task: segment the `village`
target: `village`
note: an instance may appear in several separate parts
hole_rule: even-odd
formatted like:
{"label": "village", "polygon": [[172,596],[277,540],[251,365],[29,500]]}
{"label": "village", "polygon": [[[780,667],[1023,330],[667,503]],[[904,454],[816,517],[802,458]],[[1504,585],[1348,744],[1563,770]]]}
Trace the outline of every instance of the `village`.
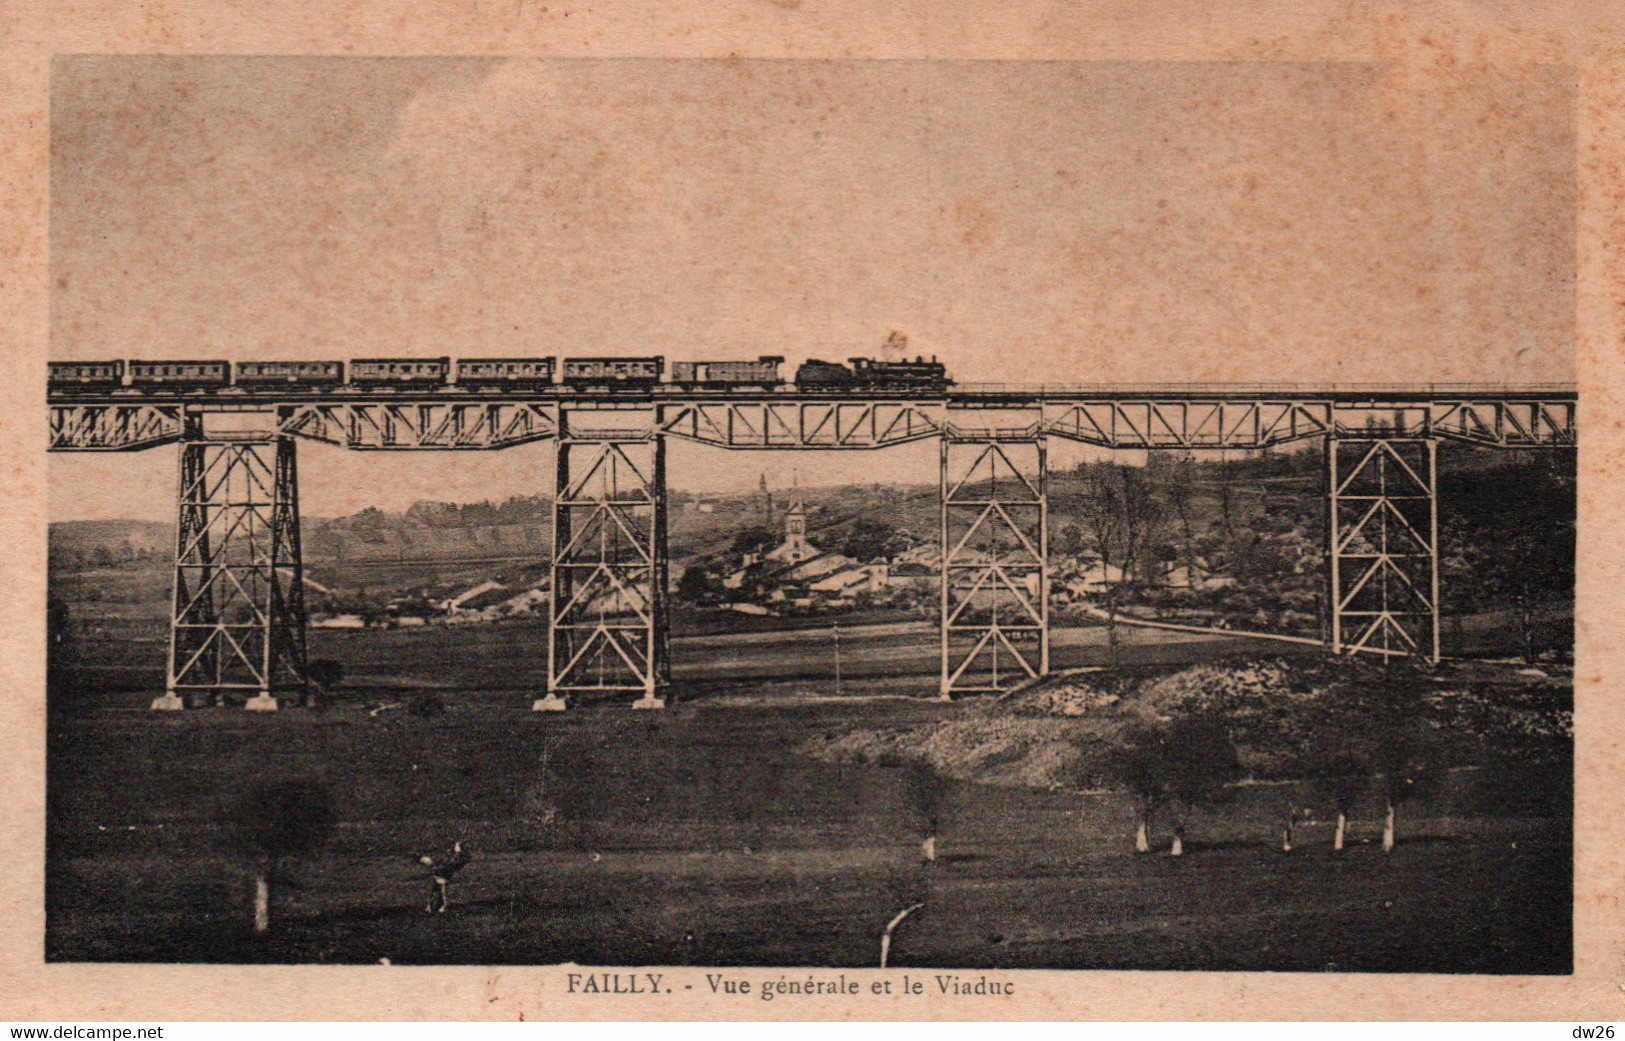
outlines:
{"label": "village", "polygon": [[[776,505],[764,474],[756,496],[722,501],[697,497],[680,507],[722,533],[720,545],[672,562],[668,579],[669,603],[693,617],[830,618],[859,613],[930,618],[938,611],[941,550],[937,540],[921,533],[921,525],[850,516],[797,490],[785,506]],[[1319,592],[1310,581],[1322,552],[1316,533],[1297,523],[1258,524],[1248,533],[1250,570],[1267,574],[1272,581],[1244,583],[1221,562],[1231,553],[1213,536],[1179,539],[1166,530],[1160,543],[1137,559],[1108,545],[1107,552],[1074,520],[1053,522],[1049,548],[1051,612],[1062,624],[1096,624],[1110,616],[1230,629],[1256,628],[1315,633],[1320,623]],[[482,625],[546,615],[550,592],[545,559],[513,571],[465,581],[358,594],[342,593],[307,578],[313,628],[344,629]],[[590,606],[591,613],[609,616],[640,610],[648,596],[646,583],[602,596]],[[1030,598],[1038,595],[1038,576],[1028,571],[1015,579]]]}

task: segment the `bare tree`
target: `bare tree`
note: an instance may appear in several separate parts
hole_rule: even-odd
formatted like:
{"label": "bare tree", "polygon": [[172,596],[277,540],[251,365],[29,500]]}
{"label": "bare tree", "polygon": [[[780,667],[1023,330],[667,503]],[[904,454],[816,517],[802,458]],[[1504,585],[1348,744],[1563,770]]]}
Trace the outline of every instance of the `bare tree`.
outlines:
{"label": "bare tree", "polygon": [[1121,489],[1119,500],[1122,515],[1123,569],[1125,582],[1144,581],[1144,571],[1153,557],[1153,550],[1163,522],[1163,510],[1153,491],[1151,483],[1143,467],[1117,467]]}
{"label": "bare tree", "polygon": [[1182,562],[1188,566],[1195,564],[1195,537],[1192,519],[1192,504],[1194,484],[1194,462],[1188,452],[1182,452],[1162,470],[1166,497],[1168,504],[1179,524]]}
{"label": "bare tree", "polygon": [[[1101,463],[1086,471],[1083,512],[1086,525],[1099,555],[1105,594],[1109,661],[1114,667],[1118,662],[1118,641],[1117,618],[1121,586],[1136,581],[1150,556],[1163,520],[1163,512],[1143,468]],[[1121,581],[1113,581],[1111,573],[1115,563]]]}
{"label": "bare tree", "polygon": [[1118,663],[1116,616],[1118,587],[1110,575],[1121,539],[1121,514],[1120,491],[1113,464],[1098,464],[1085,471],[1083,509],[1085,525],[1099,557],[1102,581],[1104,583],[1108,654],[1109,664],[1115,667]]}

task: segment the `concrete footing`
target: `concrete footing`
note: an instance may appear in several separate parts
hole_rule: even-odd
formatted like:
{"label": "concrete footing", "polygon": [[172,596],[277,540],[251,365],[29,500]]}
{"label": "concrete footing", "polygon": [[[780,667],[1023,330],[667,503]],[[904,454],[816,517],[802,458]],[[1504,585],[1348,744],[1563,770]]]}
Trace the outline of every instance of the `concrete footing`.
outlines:
{"label": "concrete footing", "polygon": [[149,708],[155,711],[180,711],[184,709],[184,702],[174,691],[169,691],[154,699]]}
{"label": "concrete footing", "polygon": [[532,711],[543,712],[560,712],[565,710],[567,706],[565,700],[550,692],[546,697],[534,700],[532,706]]}
{"label": "concrete footing", "polygon": [[264,694],[259,694],[247,700],[244,705],[244,710],[255,712],[266,712],[277,711],[279,706],[277,698]]}

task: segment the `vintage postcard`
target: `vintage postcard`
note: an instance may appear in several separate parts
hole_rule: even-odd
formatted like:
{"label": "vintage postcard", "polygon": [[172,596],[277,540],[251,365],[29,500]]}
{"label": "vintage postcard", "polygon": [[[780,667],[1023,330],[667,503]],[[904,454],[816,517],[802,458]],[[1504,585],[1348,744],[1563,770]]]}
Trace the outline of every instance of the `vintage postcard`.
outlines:
{"label": "vintage postcard", "polygon": [[[1613,1019],[1625,1001],[1617,874],[1616,539],[1618,65],[1586,11],[1330,8],[1229,24],[1195,8],[1153,16],[952,6],[841,16],[808,3],[758,4],[702,42],[673,22],[631,25],[599,11],[466,8],[381,36],[359,5],[293,6],[283,27],[186,8],[140,24],[57,5],[16,19],[8,50],[14,370],[8,383],[6,831],[27,883],[7,891],[3,1014],[18,1018]],[[267,996],[273,980],[299,981],[300,1005]]]}

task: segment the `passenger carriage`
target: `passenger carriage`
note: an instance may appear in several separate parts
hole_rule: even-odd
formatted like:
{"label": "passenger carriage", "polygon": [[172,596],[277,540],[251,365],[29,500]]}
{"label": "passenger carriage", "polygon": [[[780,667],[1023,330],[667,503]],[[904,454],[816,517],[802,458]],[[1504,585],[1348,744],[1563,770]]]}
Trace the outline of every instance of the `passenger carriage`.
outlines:
{"label": "passenger carriage", "polygon": [[129,386],[134,388],[199,389],[221,389],[231,386],[230,364],[226,361],[132,360],[128,364]]}
{"label": "passenger carriage", "polygon": [[362,389],[427,389],[445,386],[450,372],[450,357],[443,357],[435,359],[355,359],[350,362],[350,386]]}
{"label": "passenger carriage", "polygon": [[344,363],[337,361],[251,361],[235,363],[235,382],[238,387],[288,386],[331,387],[344,383]]}
{"label": "passenger carriage", "polygon": [[612,392],[618,390],[649,390],[659,384],[664,370],[664,358],[659,356],[636,358],[566,358],[563,364],[562,383],[573,390],[601,389]]}
{"label": "passenger carriage", "polygon": [[456,385],[472,389],[495,389],[538,390],[554,387],[555,359],[551,357],[523,359],[515,358],[461,359],[456,363]]}
{"label": "passenger carriage", "polygon": [[113,389],[123,385],[125,365],[122,360],[107,361],[75,362],[50,362],[48,368],[48,392],[62,392],[76,389],[97,390]]}

